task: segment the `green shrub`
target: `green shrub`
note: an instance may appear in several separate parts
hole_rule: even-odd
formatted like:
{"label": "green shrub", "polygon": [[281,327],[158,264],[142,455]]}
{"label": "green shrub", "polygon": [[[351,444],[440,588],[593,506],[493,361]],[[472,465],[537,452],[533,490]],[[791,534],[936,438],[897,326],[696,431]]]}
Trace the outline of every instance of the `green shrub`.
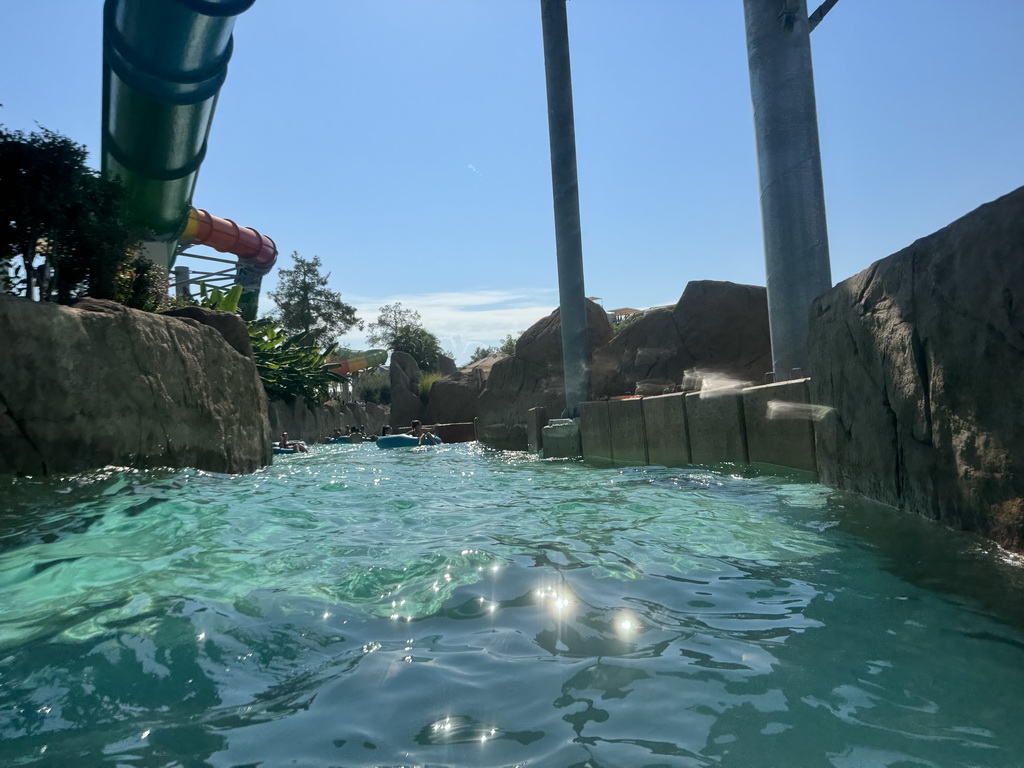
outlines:
{"label": "green shrub", "polygon": [[269,398],[279,400],[302,397],[310,404],[322,403],[329,399],[331,383],[347,382],[350,378],[330,371],[337,364],[328,362],[327,358],[334,350],[335,344],[324,350],[310,343],[312,334],[305,332],[289,336],[271,319],[266,318],[247,323],[257,369]]}
{"label": "green shrub", "polygon": [[129,307],[149,312],[159,311],[167,302],[167,285],[166,276],[162,268],[150,259],[137,255],[121,269],[114,278],[115,293],[116,300]]}
{"label": "green shrub", "polygon": [[644,313],[637,313],[639,314],[630,315],[617,322],[611,324],[613,334],[617,334],[644,316]]}
{"label": "green shrub", "polygon": [[419,396],[421,401],[425,404],[428,402],[431,388],[436,381],[440,380],[444,375],[440,372],[434,371],[425,373],[419,378]]}
{"label": "green shrub", "polygon": [[387,405],[391,404],[391,392],[389,375],[379,370],[360,373],[358,377],[358,383],[355,390],[357,399],[367,402]]}

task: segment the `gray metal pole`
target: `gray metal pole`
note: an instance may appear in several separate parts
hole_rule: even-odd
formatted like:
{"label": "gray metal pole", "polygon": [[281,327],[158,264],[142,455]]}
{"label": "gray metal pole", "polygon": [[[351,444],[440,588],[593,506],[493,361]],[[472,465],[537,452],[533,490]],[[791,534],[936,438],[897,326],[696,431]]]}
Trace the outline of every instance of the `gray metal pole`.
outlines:
{"label": "gray metal pole", "polygon": [[590,399],[590,372],[587,351],[587,326],[572,93],[567,22],[565,0],[541,0],[541,6],[548,114],[559,291],[566,406],[566,415],[571,418],[578,416],[580,403]]}
{"label": "gray metal pole", "polygon": [[808,314],[812,300],[832,286],[806,0],[743,0],[759,174],[769,316],[775,380],[790,380],[793,368],[807,373]]}
{"label": "gray metal pole", "polygon": [[176,298],[182,299],[186,299],[191,296],[190,285],[190,268],[187,266],[174,266],[175,294]]}

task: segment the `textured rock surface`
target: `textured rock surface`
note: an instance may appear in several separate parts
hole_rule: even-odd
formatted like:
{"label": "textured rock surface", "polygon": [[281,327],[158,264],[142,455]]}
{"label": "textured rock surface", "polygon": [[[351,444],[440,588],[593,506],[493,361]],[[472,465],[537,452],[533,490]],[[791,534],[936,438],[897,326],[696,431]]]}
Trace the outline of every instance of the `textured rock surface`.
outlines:
{"label": "textured rock surface", "polygon": [[[556,311],[534,324],[517,341],[515,354],[495,362],[478,401],[478,439],[494,447],[512,450],[527,450],[527,412],[533,407],[545,407],[549,416],[556,417],[564,411],[565,403],[560,322],[560,312]],[[612,331],[604,310],[593,302],[587,301],[588,351],[593,355],[593,350],[611,340]]]}
{"label": "textured rock surface", "polygon": [[435,382],[431,388],[424,416],[425,423],[436,424],[473,422],[477,415],[477,403],[481,388],[482,377],[474,371],[463,372],[458,371]]}
{"label": "textured rock surface", "polygon": [[322,442],[333,434],[335,429],[356,426],[362,427],[365,435],[379,435],[383,425],[388,423],[389,408],[368,402],[364,406],[349,402],[330,401],[318,406],[308,406],[303,399],[299,398],[289,402],[276,400],[269,403],[269,417],[271,433],[276,440],[286,431],[291,439],[297,439],[312,443]]}
{"label": "textured rock surface", "polygon": [[217,330],[197,322],[136,311],[111,302],[88,300],[73,308],[0,296],[0,473],[31,475],[70,473],[108,465],[193,467],[220,472],[249,472],[270,462],[270,437],[265,394],[252,360],[234,350]]}
{"label": "textured rock surface", "polygon": [[662,394],[668,381],[680,386],[686,370],[695,369],[759,384],[764,383],[764,374],[772,369],[766,295],[766,288],[718,281],[694,281],[688,284],[674,309],[653,309],[625,328],[608,343],[595,351],[593,356],[592,391],[596,397],[630,394]]}
{"label": "textured rock surface", "polygon": [[438,360],[438,369],[444,377],[456,374],[458,371],[458,367],[453,359],[444,355],[439,355]]}
{"label": "textured rock surface", "polygon": [[390,363],[391,408],[390,417],[392,426],[396,429],[408,426],[413,419],[423,419],[424,406],[419,396],[419,384],[421,373],[415,359],[405,352],[392,352]]}
{"label": "textured rock surface", "polygon": [[[210,326],[218,331],[232,347],[245,356],[252,357],[253,353],[249,333],[245,323],[237,314],[193,306],[188,306],[167,311],[163,314],[173,317],[192,319],[201,324]],[[82,308],[83,302],[79,302],[76,307]],[[82,301],[92,301],[90,298]]]}
{"label": "textured rock surface", "polygon": [[1024,187],[983,207],[836,286],[816,301],[811,312],[812,400],[836,409],[816,426],[820,479],[831,486],[849,489],[886,503],[938,519],[954,527],[976,531],[1020,552],[1024,547],[1024,305]]}

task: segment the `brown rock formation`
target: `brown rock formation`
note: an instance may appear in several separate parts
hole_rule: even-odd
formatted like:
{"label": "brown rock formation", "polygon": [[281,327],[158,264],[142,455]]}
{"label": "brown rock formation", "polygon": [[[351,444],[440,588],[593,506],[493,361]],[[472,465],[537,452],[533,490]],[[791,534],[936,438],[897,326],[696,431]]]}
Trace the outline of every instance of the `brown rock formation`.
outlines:
{"label": "brown rock formation", "polygon": [[0,473],[30,475],[69,473],[110,465],[194,467],[221,472],[247,472],[271,462],[265,393],[252,360],[233,349],[216,329],[197,322],[136,311],[111,302],[88,299],[74,308],[0,296],[0,336],[4,341],[0,358]]}
{"label": "brown rock formation", "polygon": [[[534,324],[517,341],[515,354],[495,362],[478,401],[479,440],[495,447],[514,450],[527,450],[526,422],[529,409],[542,406],[548,408],[548,414],[557,416],[564,410],[565,402],[560,321],[560,312],[556,311]],[[593,302],[587,300],[588,348],[592,354],[595,348],[608,342],[613,334],[604,310]]]}
{"label": "brown rock formation", "polygon": [[[191,319],[203,325],[207,325],[217,330],[234,349],[248,357],[253,357],[253,352],[249,332],[245,323],[237,314],[193,306],[188,306],[167,311],[161,314],[173,317]],[[83,303],[92,301],[92,299],[85,299],[74,305],[79,308],[86,308]]]}
{"label": "brown rock formation", "polygon": [[595,397],[631,394],[660,394],[673,385],[682,391],[684,374],[691,369],[759,384],[764,382],[764,374],[772,369],[765,288],[717,281],[693,281],[688,284],[674,308],[649,310],[644,316],[627,326],[608,343],[593,352],[592,390]]}
{"label": "brown rock formation", "polygon": [[431,388],[424,416],[425,422],[432,424],[473,422],[477,415],[477,403],[481,388],[481,377],[474,371],[465,372],[458,371],[435,382]]}
{"label": "brown rock formation", "polygon": [[397,429],[410,424],[413,419],[422,419],[424,406],[419,396],[419,384],[421,372],[414,358],[406,353],[397,351],[391,353],[390,368],[391,406],[391,425]]}
{"label": "brown rock formation", "polygon": [[812,399],[836,409],[816,427],[819,470],[822,482],[940,520],[954,527],[980,532],[1013,549],[1024,550],[1024,413],[1020,400],[1024,387],[1024,190],[1020,189],[975,211],[840,284],[816,300],[811,312]]}

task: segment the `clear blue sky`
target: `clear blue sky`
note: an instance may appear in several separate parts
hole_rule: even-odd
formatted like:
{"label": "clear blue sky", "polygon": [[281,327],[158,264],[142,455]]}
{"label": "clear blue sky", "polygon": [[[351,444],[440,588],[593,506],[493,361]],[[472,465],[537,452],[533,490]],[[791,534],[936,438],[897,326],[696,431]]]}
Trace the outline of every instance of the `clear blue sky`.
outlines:
{"label": "clear blue sky", "polygon": [[[274,237],[287,267],[291,251],[320,256],[332,274],[332,285],[370,321],[380,305],[397,301],[421,312],[424,322],[463,363],[474,349],[523,330],[558,304],[539,0],[258,0],[235,26],[235,50],[193,203]],[[571,0],[568,4],[587,293],[609,308],[673,304],[691,279],[715,279],[764,284],[763,250],[741,0]],[[1024,3],[1019,0],[841,0],[812,36],[833,278],[836,283],[984,203],[1024,184],[1024,43]],[[87,145],[99,164],[102,0],[2,0],[0,26],[0,124],[27,130],[39,123]],[[343,341],[361,348],[360,334],[350,333]]]}

